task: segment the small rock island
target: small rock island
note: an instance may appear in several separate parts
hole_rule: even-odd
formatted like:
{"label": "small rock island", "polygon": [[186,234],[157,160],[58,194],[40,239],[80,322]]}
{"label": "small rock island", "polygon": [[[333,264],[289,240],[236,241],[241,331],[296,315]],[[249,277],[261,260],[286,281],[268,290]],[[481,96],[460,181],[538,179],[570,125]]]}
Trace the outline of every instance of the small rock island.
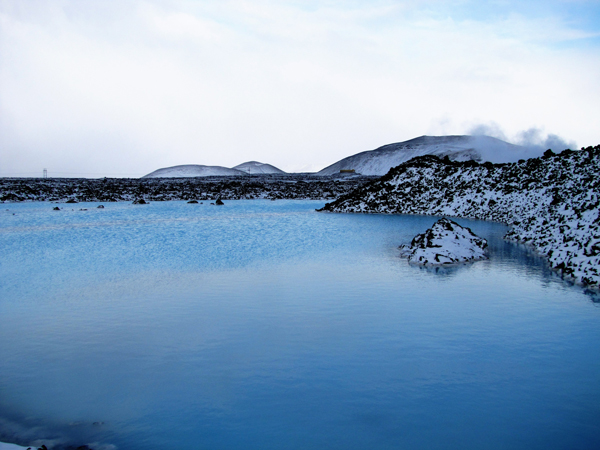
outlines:
{"label": "small rock island", "polygon": [[410,245],[400,245],[402,255],[407,256],[410,263],[424,265],[442,265],[463,263],[487,258],[485,251],[487,244],[486,240],[475,235],[468,227],[463,227],[450,219],[442,218],[425,232],[414,237]]}

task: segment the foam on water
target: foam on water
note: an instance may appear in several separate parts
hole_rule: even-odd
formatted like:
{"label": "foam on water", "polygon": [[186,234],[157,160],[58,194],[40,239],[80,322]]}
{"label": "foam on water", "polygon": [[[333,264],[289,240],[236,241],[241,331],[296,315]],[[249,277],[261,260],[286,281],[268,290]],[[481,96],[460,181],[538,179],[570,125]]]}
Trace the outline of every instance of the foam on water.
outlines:
{"label": "foam on water", "polygon": [[353,215],[315,213],[322,203],[306,201],[232,201],[221,207],[174,202],[145,205],[109,204],[102,210],[89,203],[55,212],[49,204],[6,204],[0,218],[0,437],[27,445],[40,438],[60,444],[94,443],[97,448],[141,449],[420,448],[501,448],[546,449],[599,447],[600,310],[580,288],[570,286],[551,274],[543,261],[523,248],[501,240],[505,226],[458,219],[489,242],[490,260],[448,269],[411,268],[396,249],[430,226],[437,218],[418,216]]}

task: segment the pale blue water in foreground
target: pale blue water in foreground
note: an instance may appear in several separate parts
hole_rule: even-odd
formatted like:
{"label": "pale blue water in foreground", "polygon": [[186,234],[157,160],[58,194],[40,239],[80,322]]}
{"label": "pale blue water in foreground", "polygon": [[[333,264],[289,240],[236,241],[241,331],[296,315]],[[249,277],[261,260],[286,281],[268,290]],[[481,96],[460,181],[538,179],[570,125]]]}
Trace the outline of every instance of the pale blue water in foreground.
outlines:
{"label": "pale blue water in foreground", "polygon": [[0,213],[0,440],[50,438],[58,442],[111,444],[122,450],[193,449],[600,449],[600,308],[592,295],[555,277],[531,251],[503,241],[504,225],[457,220],[490,241],[490,260],[436,273],[407,265],[396,248],[430,226],[436,218],[417,216],[344,215],[313,212],[324,203],[307,201],[229,201],[222,207],[175,202],[138,205],[108,203],[102,210],[95,204],[59,205],[67,210],[52,212],[53,203],[4,204]]}

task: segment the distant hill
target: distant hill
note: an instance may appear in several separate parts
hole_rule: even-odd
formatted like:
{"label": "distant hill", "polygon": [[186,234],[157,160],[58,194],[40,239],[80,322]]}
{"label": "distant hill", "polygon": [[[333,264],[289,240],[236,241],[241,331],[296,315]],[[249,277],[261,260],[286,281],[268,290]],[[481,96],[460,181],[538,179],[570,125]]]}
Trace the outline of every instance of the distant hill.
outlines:
{"label": "distant hill", "polygon": [[[423,136],[402,142],[385,145],[374,150],[366,151],[347,157],[317,172],[318,175],[334,175],[339,174],[341,170],[354,171],[358,174],[380,176],[385,175],[389,169],[418,156],[431,155],[442,157],[448,156],[452,161],[461,161],[474,160],[478,162],[507,163],[538,156],[546,149],[520,146],[508,143],[499,139],[487,136],[477,136],[457,135],[455,136]],[[159,169],[141,178],[165,178],[188,177],[229,176],[255,174],[285,174],[285,172],[272,165],[255,161],[248,161],[231,168],[219,166],[191,165],[181,165]]]}
{"label": "distant hill", "polygon": [[250,161],[238,165],[232,168],[238,170],[245,172],[249,174],[285,174],[285,172],[272,165],[255,161]]}
{"label": "distant hill", "polygon": [[159,169],[144,176],[141,178],[165,178],[188,177],[222,176],[243,175],[248,175],[244,171],[218,166],[192,165],[179,165],[160,169]]}
{"label": "distant hill", "polygon": [[192,165],[181,165],[164,168],[159,169],[144,176],[141,178],[166,178],[189,177],[226,176],[244,175],[253,174],[285,174],[285,172],[269,164],[262,163],[255,161],[248,161],[232,168],[218,166]]}
{"label": "distant hill", "polygon": [[479,162],[488,161],[495,163],[515,162],[519,160],[542,155],[544,149],[533,149],[516,145],[488,136],[474,136],[458,135],[456,136],[424,136],[398,143],[389,144],[370,151],[365,151],[345,158],[319,171],[318,175],[332,175],[338,173],[342,170],[354,170],[358,173],[365,175],[384,175],[392,168],[417,156],[434,155],[441,157],[447,156],[452,160],[459,161],[474,160]]}

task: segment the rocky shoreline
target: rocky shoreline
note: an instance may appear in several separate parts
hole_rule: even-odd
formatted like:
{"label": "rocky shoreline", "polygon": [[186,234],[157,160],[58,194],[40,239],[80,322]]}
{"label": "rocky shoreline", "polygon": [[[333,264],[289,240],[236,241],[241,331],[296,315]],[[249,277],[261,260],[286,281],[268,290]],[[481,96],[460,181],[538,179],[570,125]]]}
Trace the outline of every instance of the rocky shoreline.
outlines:
{"label": "rocky shoreline", "polygon": [[357,175],[320,176],[312,174],[265,174],[261,175],[196,177],[192,178],[150,178],[138,179],[116,178],[90,179],[48,178],[0,178],[0,202],[44,201],[53,202],[107,202],[143,200],[147,202],[152,201],[192,200],[205,201],[220,198],[224,200],[251,199],[301,199],[332,200],[350,192],[376,178]]}
{"label": "rocky shoreline", "polygon": [[419,214],[439,216],[450,216],[502,222],[511,227],[505,238],[528,244],[547,258],[552,268],[582,284],[596,289],[600,288],[600,145],[576,151],[566,150],[557,155],[548,150],[543,157],[505,164],[479,163],[473,161],[457,162],[430,155],[415,158],[392,169],[386,175],[355,190],[326,205],[320,211],[355,213]]}

